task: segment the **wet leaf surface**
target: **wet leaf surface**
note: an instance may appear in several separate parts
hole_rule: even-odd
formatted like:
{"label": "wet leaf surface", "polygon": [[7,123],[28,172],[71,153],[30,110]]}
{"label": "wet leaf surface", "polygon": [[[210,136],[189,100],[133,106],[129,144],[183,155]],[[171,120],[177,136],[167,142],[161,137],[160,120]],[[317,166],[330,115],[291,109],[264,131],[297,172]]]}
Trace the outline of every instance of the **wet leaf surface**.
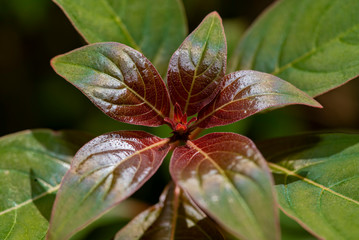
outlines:
{"label": "wet leaf surface", "polygon": [[226,75],[223,80],[224,86],[218,95],[210,104],[206,106],[199,112],[197,125],[202,128],[207,128],[229,124],[239,120],[243,119],[263,110],[270,108],[295,104],[302,104],[317,107],[321,107],[321,105],[309,96],[292,85],[272,75],[260,72],[247,70],[248,71],[239,71]]}
{"label": "wet leaf surface", "polygon": [[226,55],[227,51],[224,32],[220,16],[215,11],[206,17],[202,22],[185,40],[177,51],[173,55],[170,61],[167,76],[168,85],[172,102],[177,103],[182,107],[183,112],[189,116],[196,113],[213,99],[219,90],[222,77],[224,76],[226,68]]}
{"label": "wet leaf surface", "polygon": [[65,176],[55,202],[51,220],[50,227],[47,239],[67,239],[77,231],[90,223],[103,214],[109,209],[128,197],[144,184],[156,171],[161,164],[169,149],[168,140],[159,138],[147,133],[139,131],[122,131],[104,134],[92,140],[79,150],[75,156],[70,169]]}
{"label": "wet leaf surface", "polygon": [[163,123],[163,119],[168,116],[170,108],[170,103],[166,87],[163,81],[157,71],[149,61],[142,54],[127,46],[117,43],[100,43],[83,47],[63,55],[58,56],[52,60],[52,65],[56,72],[63,77],[80,90],[98,107],[107,115],[117,120],[127,123],[149,126],[158,126]]}
{"label": "wet leaf surface", "polygon": [[189,195],[201,208],[205,212],[225,229],[241,239],[279,239],[278,217],[273,194],[271,176],[263,158],[253,143],[247,138],[237,134],[231,133],[212,133],[193,141],[187,141],[187,145],[176,148],[172,156],[170,170],[173,178]]}

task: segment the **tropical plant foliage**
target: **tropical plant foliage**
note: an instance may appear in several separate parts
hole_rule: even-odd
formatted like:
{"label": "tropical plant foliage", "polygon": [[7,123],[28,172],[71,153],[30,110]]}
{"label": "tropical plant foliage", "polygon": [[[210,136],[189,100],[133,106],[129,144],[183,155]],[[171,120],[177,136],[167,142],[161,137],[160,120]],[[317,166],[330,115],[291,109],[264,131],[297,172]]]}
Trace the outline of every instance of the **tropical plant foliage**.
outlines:
{"label": "tropical plant foliage", "polygon": [[[354,239],[358,237],[359,197],[357,189],[359,159],[358,136],[354,134],[311,134],[267,141],[259,144],[259,150],[251,140],[236,133],[213,133],[197,138],[200,130],[237,122],[261,111],[297,104],[321,108],[320,104],[312,98],[342,84],[359,74],[357,58],[359,49],[357,36],[359,21],[355,14],[359,9],[359,4],[353,0],[349,2],[322,0],[316,2],[288,0],[279,1],[254,23],[231,56],[229,66],[232,72],[227,74],[227,44],[221,17],[215,12],[210,13],[176,50],[186,30],[183,8],[178,1],[107,1],[84,0],[77,1],[57,0],[57,4],[62,8],[82,35],[90,44],[54,58],[51,63],[55,71],[82,92],[104,113],[115,120],[127,123],[152,127],[168,125],[173,132],[165,139],[143,131],[117,131],[104,134],[89,141],[87,136],[66,132],[58,134],[47,130],[27,132],[0,138],[1,176],[0,220],[0,236],[6,239],[68,239],[129,197],[148,181],[159,168],[169,151],[173,151],[170,163],[171,182],[161,195],[159,203],[142,212],[116,234],[115,239],[180,239],[190,237],[194,239],[247,239],[264,240],[281,238],[278,203],[283,212],[292,218],[315,236],[327,239]],[[163,76],[168,62],[167,76]],[[329,29],[327,21],[333,24]]]}

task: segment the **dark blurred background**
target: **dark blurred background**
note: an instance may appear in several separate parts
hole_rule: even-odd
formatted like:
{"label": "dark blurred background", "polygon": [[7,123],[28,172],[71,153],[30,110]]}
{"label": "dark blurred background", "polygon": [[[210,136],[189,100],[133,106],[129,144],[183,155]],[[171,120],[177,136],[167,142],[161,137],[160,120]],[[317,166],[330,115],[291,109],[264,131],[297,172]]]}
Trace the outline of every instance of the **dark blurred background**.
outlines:
{"label": "dark blurred background", "polygon": [[[133,126],[116,122],[108,117],[99,110],[75,88],[60,77],[51,69],[49,62],[52,57],[64,53],[81,46],[85,45],[85,41],[81,38],[60,9],[51,0],[1,0],[0,7],[0,72],[1,76],[0,95],[0,136],[30,128],[75,129],[83,130],[98,135],[109,131],[125,129],[146,129],[145,127]],[[256,141],[268,138],[295,134],[315,130],[357,130],[359,126],[359,99],[358,95],[359,81],[354,80],[339,88],[316,98],[325,106],[323,110],[300,106],[293,106],[254,116],[242,121],[223,128],[217,128],[211,131],[232,131],[246,135]],[[184,0],[190,31],[196,27],[206,14],[214,10],[218,11],[226,22],[229,18],[242,29],[250,24],[273,0]],[[167,136],[169,128],[165,127],[150,129],[149,131],[160,136]],[[157,177],[157,182],[150,182],[149,186],[161,182],[163,186],[168,178],[168,170],[164,167],[165,177]],[[155,187],[158,194],[154,194],[150,202],[155,202],[162,188]]]}

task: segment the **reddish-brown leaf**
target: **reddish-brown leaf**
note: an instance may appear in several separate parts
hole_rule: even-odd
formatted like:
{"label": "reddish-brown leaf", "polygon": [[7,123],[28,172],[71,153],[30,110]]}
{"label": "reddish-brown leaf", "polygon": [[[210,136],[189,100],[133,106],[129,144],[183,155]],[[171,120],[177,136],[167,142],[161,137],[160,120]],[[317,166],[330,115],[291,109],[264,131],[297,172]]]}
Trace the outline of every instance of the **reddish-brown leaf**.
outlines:
{"label": "reddish-brown leaf", "polygon": [[182,107],[183,112],[189,116],[196,113],[213,99],[220,89],[220,83],[225,73],[226,67],[226,44],[224,32],[220,16],[215,12],[208,15],[202,22],[185,40],[177,51],[173,55],[170,61],[167,77],[168,85],[172,102],[177,103]]}
{"label": "reddish-brown leaf", "polygon": [[117,204],[132,194],[148,180],[156,171],[161,164],[169,149],[168,140],[159,138],[147,133],[139,131],[120,131],[102,135],[92,140],[79,150],[74,158],[70,169],[65,176],[63,180],[54,205],[47,239],[67,239],[79,229],[85,226],[104,213],[111,207]]}
{"label": "reddish-brown leaf", "polygon": [[273,192],[273,182],[269,171],[264,159],[251,140],[238,134],[230,133],[212,133],[193,141],[187,141],[187,145],[176,148],[171,159],[170,171],[173,178],[181,188],[185,190],[190,196],[200,207],[204,211],[228,231],[241,239],[247,239],[266,240],[279,238],[277,209],[275,203],[275,198]]}
{"label": "reddish-brown leaf", "polygon": [[170,107],[170,102],[167,90],[162,79],[150,61],[137,51],[125,45],[118,43],[99,43],[86,46],[70,52],[66,54],[55,57],[52,61],[52,65],[56,72],[82,91],[89,99],[107,115],[117,120],[128,123],[149,126],[158,126],[163,124],[163,119],[169,115]]}
{"label": "reddish-brown leaf", "polygon": [[202,128],[207,128],[229,124],[245,118],[265,109],[287,105],[300,104],[316,107],[321,107],[320,104],[308,95],[287,82],[282,80],[276,76],[265,73],[248,70],[246,71],[239,71],[229,74],[224,77],[224,86],[216,98],[199,112],[197,125]]}

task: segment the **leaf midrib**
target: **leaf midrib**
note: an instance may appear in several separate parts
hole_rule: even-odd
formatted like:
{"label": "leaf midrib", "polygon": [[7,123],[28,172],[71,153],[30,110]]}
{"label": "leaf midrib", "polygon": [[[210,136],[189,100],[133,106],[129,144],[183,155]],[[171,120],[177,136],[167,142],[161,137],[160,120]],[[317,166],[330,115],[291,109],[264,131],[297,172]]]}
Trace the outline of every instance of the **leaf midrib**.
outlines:
{"label": "leaf midrib", "polygon": [[171,222],[172,228],[171,226],[170,236],[170,240],[175,240],[176,236],[177,222],[178,216],[179,218],[178,212],[180,203],[178,202],[180,201],[179,198],[180,190],[178,186],[175,186],[174,193],[173,191],[174,196],[173,203],[173,213]]}
{"label": "leaf midrib", "polygon": [[186,104],[184,110],[185,114],[186,113],[189,105],[190,100],[192,96],[193,87],[194,87],[195,80],[197,77],[197,73],[199,65],[202,61],[204,56],[204,53],[208,45],[209,38],[212,31],[213,26],[215,21],[215,18],[213,18],[206,37],[205,43],[202,49],[198,63],[195,69],[194,75],[193,76],[191,85],[187,98]]}
{"label": "leaf midrib", "polygon": [[300,179],[305,182],[309,184],[319,188],[323,190],[321,191],[327,191],[327,192],[332,194],[343,199],[353,203],[357,205],[359,205],[359,201],[356,200],[348,197],[329,188],[310,179],[302,176],[286,168],[274,163],[268,162],[269,167],[273,169],[278,170],[286,174],[287,175],[293,176]]}
{"label": "leaf midrib", "polygon": [[[222,105],[218,107],[213,109],[210,113],[207,114],[196,122],[196,126],[198,126],[201,122],[205,120],[209,117],[213,115],[217,112],[229,105],[242,101],[257,97],[273,95],[274,96],[298,96],[293,94],[287,93],[262,93],[260,94],[254,94],[246,97],[233,100]],[[271,106],[274,107],[286,105],[292,104],[294,103],[282,103],[284,104],[279,104],[275,106]],[[245,111],[247,110],[241,109],[237,110],[240,111]],[[309,104],[307,103],[300,103],[303,104]],[[263,109],[264,110],[259,110],[261,111],[265,110]],[[248,116],[244,117],[247,118]],[[244,119],[243,117],[242,119]]]}
{"label": "leaf midrib", "polygon": [[[243,208],[246,212],[248,217],[250,217],[253,222],[256,223],[256,227],[258,227],[258,223],[256,219],[246,203],[244,202],[242,197],[240,195],[241,195],[237,190],[233,183],[229,178],[223,169],[217,164],[213,158],[212,158],[205,152],[195,144],[191,141],[187,141],[187,144],[194,149],[204,156],[204,157],[210,161],[219,172],[230,184],[230,185],[234,191],[235,195],[239,195],[238,197],[238,198],[241,203]],[[262,236],[262,231],[260,231],[260,232]]]}

